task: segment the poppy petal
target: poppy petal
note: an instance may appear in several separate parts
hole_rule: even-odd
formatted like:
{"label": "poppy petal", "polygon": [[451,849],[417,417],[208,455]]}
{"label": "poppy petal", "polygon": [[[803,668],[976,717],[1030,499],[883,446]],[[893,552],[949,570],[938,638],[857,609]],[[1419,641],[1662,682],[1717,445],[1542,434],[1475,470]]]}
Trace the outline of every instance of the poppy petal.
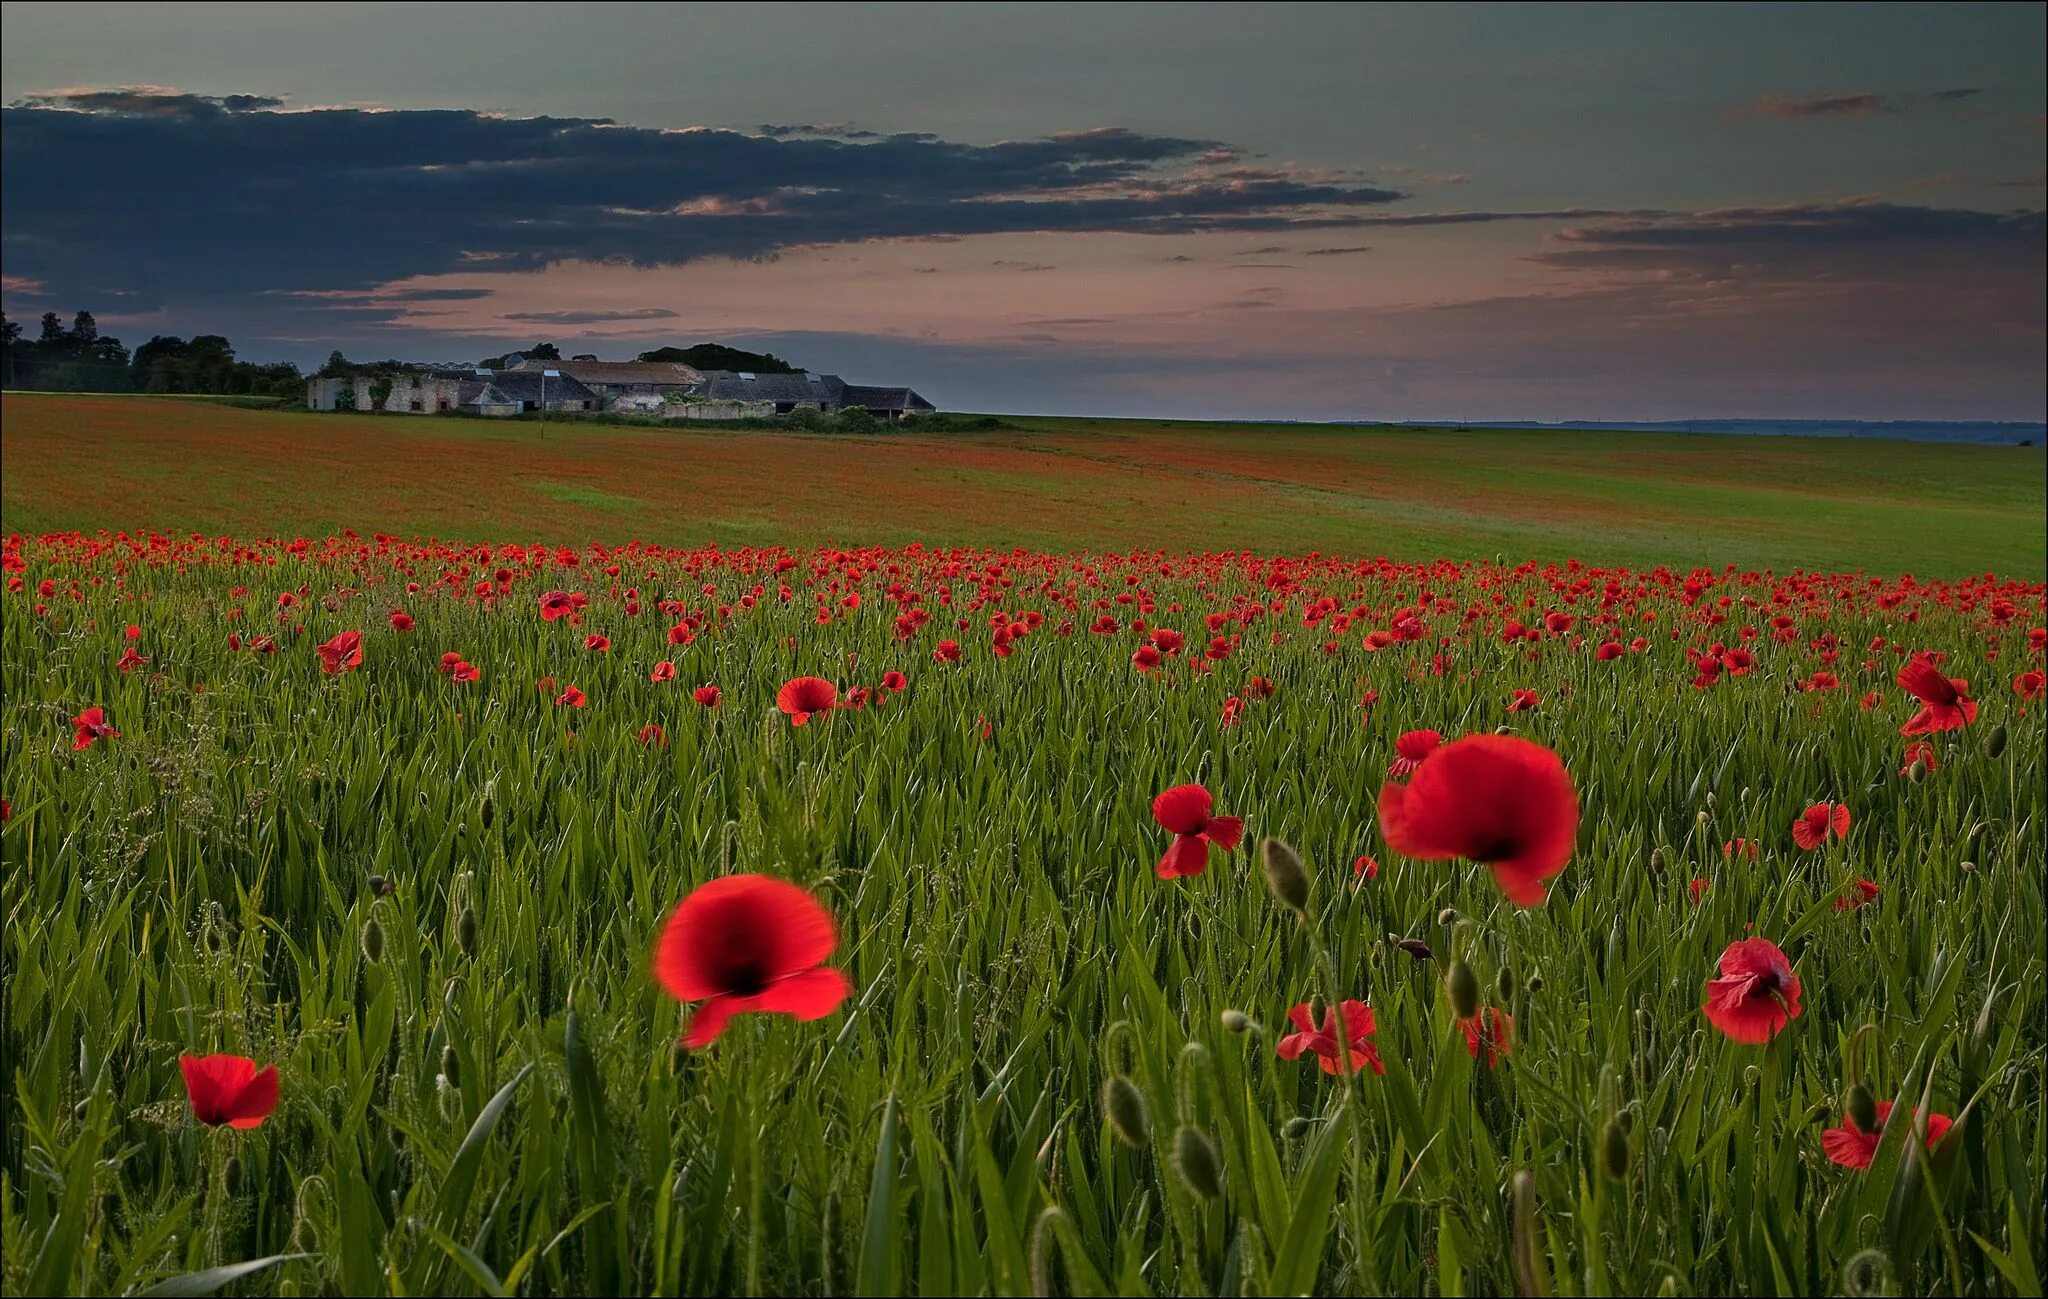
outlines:
{"label": "poppy petal", "polygon": [[1166,879],[1202,874],[1208,864],[1208,842],[1196,835],[1177,835],[1173,843],[1158,863],[1157,874],[1159,878]]}
{"label": "poppy petal", "polygon": [[753,1001],[756,1009],[790,1014],[800,1021],[809,1021],[824,1017],[836,1010],[852,991],[851,981],[839,970],[828,967],[816,967],[777,981]]}
{"label": "poppy petal", "polygon": [[1200,784],[1185,784],[1165,790],[1155,798],[1152,809],[1155,819],[1161,827],[1177,835],[1192,835],[1201,833],[1207,825],[1213,805],[1211,794]]}

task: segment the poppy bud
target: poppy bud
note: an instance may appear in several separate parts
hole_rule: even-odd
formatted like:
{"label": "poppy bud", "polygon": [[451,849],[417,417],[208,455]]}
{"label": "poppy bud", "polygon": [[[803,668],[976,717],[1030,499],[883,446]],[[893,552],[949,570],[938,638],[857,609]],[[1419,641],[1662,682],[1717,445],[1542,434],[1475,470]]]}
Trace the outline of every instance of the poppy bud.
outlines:
{"label": "poppy bud", "polygon": [[1853,1255],[1843,1267],[1842,1288],[1846,1295],[1859,1297],[1891,1294],[1897,1291],[1892,1279],[1890,1258],[1880,1249],[1870,1248]]}
{"label": "poppy bud", "polygon": [[1283,1126],[1282,1134],[1285,1139],[1292,1141],[1302,1140],[1311,1134],[1315,1125],[1313,1120],[1302,1116],[1291,1117]]}
{"label": "poppy bud", "polygon": [[361,935],[361,949],[365,958],[373,964],[380,962],[384,949],[384,932],[379,922],[373,916],[366,924]]}
{"label": "poppy bud", "polygon": [[441,1073],[450,1087],[460,1087],[460,1062],[458,1054],[452,1045],[444,1046],[441,1058]]}
{"label": "poppy bud", "polygon": [[1262,864],[1269,887],[1278,901],[1304,916],[1310,891],[1308,877],[1299,855],[1283,841],[1268,836],[1261,845]]}
{"label": "poppy bud", "polygon": [[1114,1134],[1126,1146],[1135,1149],[1149,1144],[1151,1134],[1149,1111],[1143,1092],[1126,1076],[1114,1073],[1104,1084],[1101,1102]]}
{"label": "poppy bud", "polygon": [[239,1192],[243,1169],[239,1156],[230,1156],[223,1170],[223,1182],[226,1193],[231,1196]]}
{"label": "poppy bud", "polygon": [[1975,868],[1974,862],[1970,861],[1963,861],[1960,865],[1961,870],[1966,873],[1974,872]]}
{"label": "poppy bud", "polygon": [[395,891],[394,883],[385,876],[374,874],[368,877],[367,886],[373,898],[390,897]]}
{"label": "poppy bud", "polygon": [[1234,1033],[1245,1033],[1253,1027],[1252,1021],[1241,1012],[1234,1009],[1226,1009],[1220,1015],[1222,1026],[1228,1031]]}
{"label": "poppy bud", "polygon": [[1663,850],[1661,846],[1652,849],[1649,858],[1649,868],[1653,874],[1660,874],[1665,870],[1666,862]]}
{"label": "poppy bud", "polygon": [[1927,767],[1924,759],[1916,758],[1909,767],[1907,772],[1908,778],[1912,783],[1918,784],[1924,781],[1927,774]]}
{"label": "poppy bud", "polygon": [[1319,993],[1311,997],[1309,1004],[1309,1010],[1311,1022],[1319,1026],[1323,1024],[1328,1014],[1328,1004]]}
{"label": "poppy bud", "polygon": [[1747,805],[1750,801],[1752,797],[1752,791],[1750,787],[1744,785],[1739,792],[1739,800],[1743,805]]}
{"label": "poppy bud", "polygon": [[1446,907],[1438,914],[1437,924],[1442,927],[1448,928],[1456,923],[1458,916],[1454,908]]}
{"label": "poppy bud", "polygon": [[1207,1135],[1193,1126],[1183,1126],[1175,1132],[1172,1157],[1174,1167],[1187,1187],[1203,1198],[1215,1198],[1222,1193],[1222,1167],[1217,1150]]}
{"label": "poppy bud", "polygon": [[478,943],[477,920],[473,909],[465,905],[457,916],[456,933],[458,945],[464,956],[471,959],[475,957]]}
{"label": "poppy bud", "polygon": [[1399,948],[1418,961],[1425,961],[1432,958],[1432,950],[1426,942],[1416,939],[1403,939],[1390,935],[1390,940]]}
{"label": "poppy bud", "polygon": [[1717,808],[1717,799],[1714,791],[1709,791],[1705,796],[1705,803],[1707,810],[1711,812]]}
{"label": "poppy bud", "polygon": [[2008,732],[2005,724],[1999,723],[1992,728],[1985,741],[1983,751],[1987,758],[1998,759],[2005,750],[2008,738]]}
{"label": "poppy bud", "polygon": [[1504,965],[1497,971],[1496,986],[1497,999],[1504,1005],[1512,1003],[1516,990],[1516,980],[1511,967]]}
{"label": "poppy bud", "polygon": [[1697,813],[1696,821],[1699,825],[1704,826],[1710,821],[1710,814],[1707,810],[1702,810]]}
{"label": "poppy bud", "polygon": [[1475,972],[1463,959],[1453,959],[1443,980],[1456,1017],[1461,1020],[1470,1020],[1479,1012],[1480,988]]}
{"label": "poppy bud", "polygon": [[1609,1120],[1604,1130],[1602,1144],[1601,1172],[1611,1180],[1620,1181],[1626,1178],[1629,1169],[1630,1155],[1628,1131],[1620,1119],[1616,1117]]}
{"label": "poppy bud", "polygon": [[1494,733],[1497,735],[1506,735],[1511,733],[1512,728],[1504,723],[1497,726]]}
{"label": "poppy bud", "polygon": [[1527,981],[1528,991],[1532,994],[1539,992],[1543,986],[1542,976],[1540,972],[1532,972]]}
{"label": "poppy bud", "polygon": [[1858,1130],[1866,1134],[1875,1133],[1879,1130],[1876,1106],[1871,1092],[1859,1081],[1849,1088],[1844,1107],[1845,1113]]}
{"label": "poppy bud", "polygon": [[490,829],[494,820],[494,801],[491,794],[487,791],[480,800],[479,810],[480,820],[483,828]]}

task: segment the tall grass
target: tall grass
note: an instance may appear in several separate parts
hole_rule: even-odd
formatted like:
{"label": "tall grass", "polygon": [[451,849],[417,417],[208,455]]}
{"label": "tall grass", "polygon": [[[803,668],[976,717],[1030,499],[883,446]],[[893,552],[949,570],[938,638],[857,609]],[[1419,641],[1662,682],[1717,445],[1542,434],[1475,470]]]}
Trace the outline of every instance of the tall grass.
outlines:
{"label": "tall grass", "polygon": [[[514,552],[369,543],[108,545],[65,537],[17,545],[0,644],[4,1022],[0,1226],[6,1292],[516,1293],[2040,1293],[2044,1171],[2043,722],[2013,694],[2042,593],[1713,574],[1695,603],[1677,579],[1627,577],[1608,611],[1649,648],[1597,663],[1604,576],[1563,569],[1417,569],[1311,561],[818,552],[779,574],[774,553]],[[1377,838],[1373,802],[1401,731],[1508,727],[1560,753],[1586,810],[1572,862],[1541,909],[1511,908],[1479,867],[1400,860]],[[832,908],[855,995],[826,1021],[743,1016],[706,1052],[678,1048],[683,1013],[647,973],[661,918],[694,885],[738,869],[795,880]],[[1754,932],[1785,947],[1805,984],[1805,1013],[1768,1047],[1742,1047],[1709,1029],[1697,1007],[1722,947]],[[1941,651],[1984,701],[1975,726],[1935,737],[1938,771],[1901,777],[1899,659],[1873,637]],[[1386,1074],[1345,1079],[1275,1057],[1288,1006],[1339,992],[1371,1003]],[[280,1066],[284,1101],[260,1130],[203,1129],[185,1105],[178,1055],[229,1050]],[[1192,780],[1250,825],[1247,846],[1191,879],[1159,881],[1152,796]],[[1963,1120],[1929,1155],[1896,1123],[1869,1171],[1824,1160],[1862,1027],[1861,1073],[1877,1093]],[[773,709],[774,688],[799,673],[872,686],[892,667],[911,679],[904,693],[794,729]],[[1517,1027],[1497,1070],[1471,1058],[1440,984],[1455,952]],[[1267,834],[1295,845],[1313,875],[1306,920],[1274,902],[1251,847]],[[1698,691],[1683,649],[1749,625],[1757,670]],[[1147,1099],[1151,1142],[1120,1143],[1098,1102],[1109,1074],[1126,1073]],[[1444,598],[1423,641],[1367,653],[1358,641],[1428,589]],[[1824,799],[1854,808],[1847,842],[1798,853],[1789,824]],[[1204,613],[1256,603],[1230,657],[1197,673]],[[1131,667],[1137,616],[1190,637],[1157,675]],[[323,676],[311,645],[355,627],[367,634],[361,669]],[[1202,1195],[1175,1150],[1185,1128],[1217,1153],[1221,1194]],[[1577,616],[1572,632],[1510,647],[1492,633],[1553,608]],[[590,593],[579,624],[542,622],[533,597],[549,585]],[[1007,659],[990,652],[989,614],[1044,612]],[[97,703],[122,734],[74,752],[69,717]],[[932,623],[898,640],[889,586],[919,595]],[[706,617],[694,644],[671,646],[663,597]],[[1225,728],[1220,705],[1256,674],[1276,687]],[[1322,592],[1370,616],[1302,625]],[[451,649],[483,670],[465,686],[437,670]],[[1882,892],[1858,910],[1834,905],[1859,876]],[[276,655],[228,649],[228,635],[277,637]],[[514,581],[487,601],[470,591],[504,565]],[[1535,712],[1503,712],[1513,687],[1543,695]],[[942,635],[966,646],[957,666],[931,660]],[[552,702],[564,683],[588,692],[583,710]],[[1827,665],[1841,690],[1794,688]]]}

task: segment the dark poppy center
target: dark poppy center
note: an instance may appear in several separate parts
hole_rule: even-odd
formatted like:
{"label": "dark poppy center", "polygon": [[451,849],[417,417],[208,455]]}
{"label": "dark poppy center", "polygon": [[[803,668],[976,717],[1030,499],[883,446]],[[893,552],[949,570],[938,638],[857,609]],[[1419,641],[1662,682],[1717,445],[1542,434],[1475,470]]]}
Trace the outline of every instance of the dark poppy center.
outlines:
{"label": "dark poppy center", "polygon": [[1471,860],[1489,863],[1507,861],[1517,856],[1521,847],[1516,836],[1506,833],[1500,833],[1477,841],[1471,854]]}
{"label": "dark poppy center", "polygon": [[723,986],[729,995],[745,997],[757,995],[766,989],[771,980],[769,972],[753,960],[742,960],[729,965],[721,973]]}

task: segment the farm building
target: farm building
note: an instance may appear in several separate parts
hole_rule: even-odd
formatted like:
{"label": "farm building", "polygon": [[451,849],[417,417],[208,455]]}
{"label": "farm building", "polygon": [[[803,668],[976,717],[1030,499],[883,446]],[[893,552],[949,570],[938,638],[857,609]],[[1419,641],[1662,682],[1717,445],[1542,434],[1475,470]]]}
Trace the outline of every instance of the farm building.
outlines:
{"label": "farm building", "polygon": [[855,406],[885,420],[898,421],[936,407],[910,388],[852,385],[830,374],[705,371],[673,362],[610,362],[581,357],[564,362],[513,355],[498,369],[414,365],[381,374],[307,380],[307,404],[311,409],[430,414],[455,410],[503,416],[539,410],[543,399],[549,412],[635,414],[682,420],[727,419],[785,415],[804,408],[828,415]]}
{"label": "farm building", "polygon": [[[383,375],[342,378],[314,378],[307,381],[307,405],[315,411],[345,410],[429,414],[460,410],[489,415],[506,415],[539,410],[543,399],[549,412],[593,413],[602,407],[597,394],[571,377],[536,372],[445,369],[402,370]],[[389,392],[378,401],[380,385],[389,384]]]}

